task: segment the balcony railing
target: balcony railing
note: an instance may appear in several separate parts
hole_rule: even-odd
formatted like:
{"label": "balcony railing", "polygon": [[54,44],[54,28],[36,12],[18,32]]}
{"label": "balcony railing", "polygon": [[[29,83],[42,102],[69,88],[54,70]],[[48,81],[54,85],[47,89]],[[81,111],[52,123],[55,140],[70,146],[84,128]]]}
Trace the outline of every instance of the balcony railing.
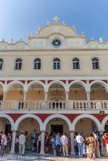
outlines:
{"label": "balcony railing", "polygon": [[19,110],[22,111],[40,110],[104,110],[108,109],[108,101],[106,100],[93,100],[89,101],[85,100],[77,100],[61,101],[41,101],[43,100],[37,101],[32,100],[22,101],[12,100],[8,100],[6,101],[0,101],[0,111]]}

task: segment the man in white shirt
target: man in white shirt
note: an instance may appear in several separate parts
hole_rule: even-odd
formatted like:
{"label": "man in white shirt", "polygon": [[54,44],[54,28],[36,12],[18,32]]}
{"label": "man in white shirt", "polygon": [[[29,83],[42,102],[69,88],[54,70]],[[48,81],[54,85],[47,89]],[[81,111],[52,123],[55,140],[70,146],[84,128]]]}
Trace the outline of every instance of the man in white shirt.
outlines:
{"label": "man in white shirt", "polygon": [[68,139],[65,133],[64,133],[60,140],[63,148],[63,155],[68,157]]}
{"label": "man in white shirt", "polygon": [[1,134],[1,154],[3,158],[5,151],[5,147],[7,144],[7,140],[6,136],[2,131]]}
{"label": "man in white shirt", "polygon": [[25,148],[25,135],[23,133],[22,131],[19,137],[19,154],[24,156]]}
{"label": "man in white shirt", "polygon": [[81,159],[83,156],[83,144],[84,140],[80,133],[76,136],[76,140],[78,145],[78,154]]}

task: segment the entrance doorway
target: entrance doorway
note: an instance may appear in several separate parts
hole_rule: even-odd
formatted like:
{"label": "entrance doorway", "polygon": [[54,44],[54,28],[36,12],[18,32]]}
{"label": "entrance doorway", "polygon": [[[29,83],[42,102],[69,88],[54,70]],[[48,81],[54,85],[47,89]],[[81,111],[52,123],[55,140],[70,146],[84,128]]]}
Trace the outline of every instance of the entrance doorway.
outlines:
{"label": "entrance doorway", "polygon": [[46,131],[50,134],[48,135],[51,135],[55,133],[60,132],[60,134],[65,133],[68,135],[69,135],[69,129],[68,125],[66,121],[60,118],[54,117],[56,118],[51,119],[48,123],[46,127]]}
{"label": "entrance doorway", "polygon": [[105,132],[107,132],[108,134],[108,119],[105,125]]}
{"label": "entrance doorway", "polygon": [[11,125],[10,124],[6,124],[5,127],[5,134],[8,135],[6,134],[11,133]]}
{"label": "entrance doorway", "polygon": [[63,132],[63,125],[51,125],[51,133],[58,133],[58,131],[61,135]]}
{"label": "entrance doorway", "polygon": [[105,125],[105,132],[107,132],[108,134],[108,125]]}

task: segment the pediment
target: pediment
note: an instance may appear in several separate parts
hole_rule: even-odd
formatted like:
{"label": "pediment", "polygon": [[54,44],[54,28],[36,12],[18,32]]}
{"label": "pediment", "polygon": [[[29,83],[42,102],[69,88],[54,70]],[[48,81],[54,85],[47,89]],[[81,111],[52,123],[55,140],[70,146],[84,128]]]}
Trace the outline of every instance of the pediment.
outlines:
{"label": "pediment", "polygon": [[88,42],[88,47],[91,48],[98,48],[99,42],[95,40],[92,40]]}
{"label": "pediment", "polygon": [[27,44],[23,41],[18,41],[17,43],[16,41],[15,48],[18,49],[25,49],[26,45]]}

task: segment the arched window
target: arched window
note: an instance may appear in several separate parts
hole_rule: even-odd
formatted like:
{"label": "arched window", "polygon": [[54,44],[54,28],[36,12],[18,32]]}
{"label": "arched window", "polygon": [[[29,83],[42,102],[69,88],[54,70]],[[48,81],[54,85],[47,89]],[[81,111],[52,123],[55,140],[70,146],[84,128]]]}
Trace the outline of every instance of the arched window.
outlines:
{"label": "arched window", "polygon": [[15,70],[21,70],[22,68],[22,59],[17,59],[15,65]]}
{"label": "arched window", "polygon": [[93,58],[92,61],[92,68],[95,69],[99,69],[99,59],[97,58]]}
{"label": "arched window", "polygon": [[41,69],[41,59],[37,58],[34,60],[34,69]]}
{"label": "arched window", "polygon": [[59,58],[55,58],[53,61],[53,69],[60,69],[60,59]]}
{"label": "arched window", "polygon": [[80,69],[80,62],[78,58],[74,58],[73,61],[73,69]]}
{"label": "arched window", "polygon": [[3,59],[0,59],[0,70],[2,70],[3,66]]}

